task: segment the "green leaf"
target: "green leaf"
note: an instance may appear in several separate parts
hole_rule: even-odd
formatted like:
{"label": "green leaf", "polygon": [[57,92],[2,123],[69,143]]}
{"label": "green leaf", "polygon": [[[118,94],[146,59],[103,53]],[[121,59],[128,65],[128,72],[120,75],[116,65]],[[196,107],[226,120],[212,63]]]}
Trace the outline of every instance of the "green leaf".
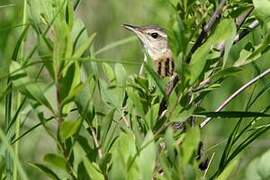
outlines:
{"label": "green leaf", "polygon": [[[78,93],[82,90],[83,86],[83,84],[81,83],[79,84],[73,88],[71,90],[68,96],[63,100],[62,105],[63,106],[68,103],[74,100],[74,99]],[[63,110],[63,113],[67,113],[70,111],[67,111]]]}
{"label": "green leaf", "polygon": [[11,60],[6,59],[2,59],[0,62],[0,103],[1,101],[5,96],[7,92],[7,83],[9,72],[9,68],[11,61]]}
{"label": "green leaf", "polygon": [[60,88],[61,92],[60,94],[62,111],[64,114],[69,113],[72,108],[73,108],[73,104],[70,103],[78,93],[79,92],[80,92],[83,87],[83,85],[81,82],[81,73],[80,66],[78,62],[73,62],[75,63],[72,63],[63,70],[63,78],[60,82]]}
{"label": "green leaf", "polygon": [[226,118],[236,118],[240,117],[244,118],[253,117],[270,117],[270,114],[263,113],[259,112],[254,112],[238,111],[224,111],[220,112],[203,112],[197,113],[195,114],[200,116],[203,115],[203,116],[217,118],[215,117]]}
{"label": "green leaf", "polygon": [[[102,120],[101,138],[101,142],[102,144],[104,143],[108,133],[111,127],[113,120],[114,115],[115,113],[115,109],[114,109],[110,111]],[[111,138],[110,136],[109,138]]]}
{"label": "green leaf", "polygon": [[142,117],[144,117],[145,113],[143,102],[143,99],[139,96],[137,92],[133,91],[133,89],[128,89],[127,92],[129,99],[130,102],[132,102],[134,109],[135,107],[136,113],[136,114]]}
{"label": "green leaf", "polygon": [[64,157],[60,156],[62,155],[56,154],[48,153],[50,154],[46,154],[43,159],[44,159],[44,161],[51,165],[52,165],[60,169],[66,170],[66,163]]}
{"label": "green leaf", "polygon": [[269,150],[263,154],[259,157],[258,157],[251,161],[246,170],[246,174],[245,179],[248,180],[265,180],[269,179],[270,175],[270,170],[269,172],[270,166],[270,152]]}
{"label": "green leaf", "polygon": [[53,67],[52,58],[52,54],[53,48],[52,50],[53,43],[45,36],[39,34],[39,30],[34,28],[36,31],[37,35],[38,34],[40,35],[38,36],[39,40],[39,44],[37,48],[39,56],[43,62],[43,63],[48,71],[51,78],[55,79],[55,72]]}
{"label": "green leaf", "polygon": [[135,138],[133,134],[129,133],[128,134],[121,132],[123,133],[120,133],[119,137],[114,144],[112,151],[112,168],[109,175],[109,179],[125,180],[126,179],[138,179],[139,174],[138,172],[136,159],[136,153],[137,151],[135,143]]}
{"label": "green leaf", "polygon": [[253,51],[249,51],[243,50],[241,51],[240,56],[236,62],[235,62],[233,66],[239,67],[242,66],[249,64],[256,61],[267,59],[270,57],[270,52],[268,51],[270,40],[270,33],[268,32],[261,34],[262,38],[262,42],[259,45],[255,46],[254,47]]}
{"label": "green leaf", "polygon": [[174,139],[174,135],[173,132],[174,134],[172,127],[169,127],[166,131],[164,138],[167,152],[165,153],[168,155],[165,155],[169,157],[167,158],[172,162],[176,159],[175,148],[175,144],[176,144]]}
{"label": "green leaf", "polygon": [[114,80],[115,80],[115,75],[113,69],[110,65],[106,63],[102,63],[103,70],[108,80],[111,82]]}
{"label": "green leaf", "polygon": [[161,93],[165,96],[164,85],[163,81],[162,80],[159,76],[148,63],[145,63],[145,67],[147,71],[154,80]]}
{"label": "green leaf", "polygon": [[169,97],[168,112],[167,114],[169,114],[169,121],[172,122],[182,122],[186,120],[186,119],[192,115],[195,108],[193,107],[189,108],[185,108],[179,104],[179,98],[176,92],[172,92],[172,93]]}
{"label": "green leaf", "polygon": [[190,73],[191,75],[190,80],[190,84],[193,84],[199,77],[203,71],[204,68],[207,60],[207,56],[210,51],[211,46],[209,42],[208,44],[209,39],[205,44],[200,47],[192,56],[191,62],[190,65]]}
{"label": "green leaf", "polygon": [[60,131],[60,135],[62,141],[63,139],[63,141],[69,138],[74,135],[77,131],[81,123],[79,120],[70,120],[69,121],[65,121],[61,124]]}
{"label": "green leaf", "polygon": [[138,163],[140,170],[141,177],[140,179],[148,180],[152,180],[155,167],[156,153],[155,143],[154,138],[152,131],[148,131],[148,132],[145,138],[141,147],[142,149],[139,156]]}
{"label": "green leaf", "polygon": [[200,131],[199,127],[195,126],[197,127],[190,128],[187,132],[185,136],[185,137],[184,141],[182,145],[183,155],[182,154],[183,162],[184,164],[188,164],[194,152],[198,147],[198,145],[200,141]]}
{"label": "green leaf", "polygon": [[125,96],[124,97],[125,91],[123,87],[119,87],[114,85],[107,84],[107,82],[101,79],[99,81],[101,97],[105,103],[106,103],[110,106],[114,108],[116,107],[120,109],[122,108],[122,104]]}
{"label": "green leaf", "polygon": [[80,83],[80,65],[79,67],[78,63],[71,63],[70,65],[66,66],[63,70],[62,75],[63,73],[63,77],[60,82],[60,89],[61,91],[60,96],[62,102],[69,94],[72,89]]}
{"label": "green leaf", "polygon": [[42,86],[35,84],[29,84],[25,86],[25,90],[24,88],[20,89],[22,92],[23,93],[27,95],[27,96],[36,100],[40,105],[44,105],[45,106],[49,109],[53,111],[53,110],[48,100],[44,95],[44,91],[40,88]]}
{"label": "green leaf", "polygon": [[190,71],[191,75],[190,84],[193,84],[199,77],[203,71],[207,61],[208,55],[211,50],[214,46],[227,41],[231,43],[226,44],[225,42],[225,52],[226,56],[225,57],[226,59],[232,44],[232,37],[234,37],[236,30],[234,23],[234,20],[230,19],[223,19],[217,26],[214,32],[207,40],[192,56],[191,62],[190,65]]}
{"label": "green leaf", "polygon": [[65,16],[66,20],[66,21],[70,28],[74,27],[73,26],[74,20],[74,14],[73,5],[72,7],[73,3],[71,1],[67,1],[66,12],[66,18]]}
{"label": "green leaf", "polygon": [[19,63],[12,61],[10,68],[10,73],[12,74],[11,79],[13,83],[14,87],[15,87],[24,94],[30,98],[34,99],[35,100],[41,105],[43,105],[52,110],[52,108],[49,102],[45,96],[44,97],[44,92],[41,88],[41,82],[39,85],[31,81],[27,74]]}
{"label": "green leaf", "polygon": [[269,12],[270,6],[270,1],[268,0],[253,0],[254,7],[255,9],[255,13],[256,17],[263,21],[269,21],[270,15],[270,10]]}
{"label": "green leaf", "polygon": [[188,119],[193,114],[195,107],[192,107],[188,109],[184,109],[176,108],[175,111],[173,111],[171,115],[170,122],[182,122]]}
{"label": "green leaf", "polygon": [[122,64],[117,63],[115,66],[115,72],[116,80],[118,84],[120,87],[125,85],[125,83],[127,78],[127,74],[125,69]]}
{"label": "green leaf", "polygon": [[226,77],[234,75],[239,72],[243,70],[242,69],[237,67],[229,67],[227,68],[226,68],[216,73],[213,77],[213,82],[214,82],[220,79],[221,78],[226,78]]}
{"label": "green leaf", "polygon": [[83,166],[83,162],[81,162],[78,166],[77,174],[78,176],[78,180],[87,180],[91,178],[89,177],[86,169],[84,165]]}
{"label": "green leaf", "polygon": [[29,14],[30,19],[34,21],[34,23],[39,24],[46,22],[51,22],[53,18],[54,12],[53,6],[51,1],[44,1],[34,0],[30,2],[29,3]]}
{"label": "green leaf", "polygon": [[96,35],[96,33],[93,33],[90,37],[83,42],[80,47],[77,48],[79,49],[76,49],[73,55],[73,58],[77,58],[81,57],[86,50],[90,48],[91,44],[92,44],[94,39]]}
{"label": "green leaf", "polygon": [[96,150],[90,149],[92,148],[88,145],[88,141],[85,137],[79,136],[78,143],[76,143],[74,149],[76,149],[76,151],[74,151],[74,155],[75,157],[79,157],[79,160],[83,163],[84,167],[82,169],[86,170],[87,175],[91,178],[89,179],[99,180],[103,180],[105,179],[103,174],[98,165],[94,162],[91,162],[97,160]]}
{"label": "green leaf", "polygon": [[234,172],[232,171],[235,171],[240,161],[239,158],[237,158],[235,159],[227,165],[225,169],[223,171],[217,178],[217,180],[229,180],[230,175]]}
{"label": "green leaf", "polygon": [[61,180],[53,170],[52,170],[48,167],[42,164],[34,163],[35,164],[30,163],[31,166],[36,168],[47,174],[49,177],[55,180]]}
{"label": "green leaf", "polygon": [[93,105],[91,100],[95,90],[96,85],[96,81],[93,78],[89,78],[91,79],[89,80],[85,83],[83,85],[77,93],[76,97],[75,98],[75,103],[81,116],[86,119],[88,123],[91,123],[95,115],[95,113]]}
{"label": "green leaf", "polygon": [[148,111],[145,116],[145,120],[147,124],[147,126],[151,129],[155,126],[157,118],[158,118],[159,108],[160,108],[160,104],[155,104],[153,105],[152,105],[150,109]]}
{"label": "green leaf", "polygon": [[84,159],[83,157],[83,163],[87,172],[89,177],[94,180],[104,180],[105,178],[101,172],[101,171],[96,164],[91,162],[85,157]]}
{"label": "green leaf", "polygon": [[[182,52],[186,52],[186,48],[187,48],[186,44],[188,43],[189,39],[188,34],[187,36],[186,31],[183,23],[184,23],[182,19],[179,17],[178,13],[174,13],[176,14],[172,15],[172,19],[173,19],[170,24],[170,28],[167,29],[167,33],[169,37],[169,44],[173,52],[173,54],[178,55],[180,55],[179,58],[181,53]],[[178,60],[180,61],[176,61],[176,68],[178,68],[179,62],[183,60]],[[175,8],[173,8],[172,11],[179,11]]]}
{"label": "green leaf", "polygon": [[20,36],[15,46],[12,56],[12,60],[13,60],[17,61],[19,57],[19,55],[18,55],[20,51],[21,45],[26,37],[29,27],[29,25],[28,25],[26,26],[25,26],[23,31]]}
{"label": "green leaf", "polygon": [[[4,172],[6,168],[6,165],[3,163],[1,163],[0,166],[0,179],[3,179],[4,177]],[[1,162],[2,160],[4,158],[1,158]]]}
{"label": "green leaf", "polygon": [[73,44],[72,54],[74,54],[75,50],[79,48],[85,41],[85,39],[88,39],[88,33],[86,28],[84,24],[81,19],[76,19],[74,22],[74,24],[72,28],[72,34],[71,32],[72,36]]}

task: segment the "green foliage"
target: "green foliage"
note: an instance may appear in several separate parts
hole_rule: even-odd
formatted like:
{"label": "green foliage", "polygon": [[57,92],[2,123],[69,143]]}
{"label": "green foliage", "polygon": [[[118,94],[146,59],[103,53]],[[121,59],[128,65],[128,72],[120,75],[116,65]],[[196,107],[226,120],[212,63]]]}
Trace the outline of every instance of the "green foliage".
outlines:
{"label": "green foliage", "polygon": [[[214,11],[219,8],[219,0],[174,0],[146,1],[155,5],[153,10],[167,17],[166,22],[158,17],[152,17],[155,22],[162,24],[166,27],[176,66],[176,73],[180,78],[170,93],[168,88],[173,78],[162,78],[154,71],[151,61],[142,62],[139,55],[132,54],[132,44],[136,38],[130,37],[106,42],[106,31],[115,32],[114,26],[100,14],[89,14],[102,22],[102,27],[94,32],[84,18],[84,5],[90,3],[77,0],[26,0],[21,4],[16,2],[16,8],[23,6],[22,27],[3,33],[12,40],[0,39],[0,71],[0,114],[6,122],[1,122],[0,139],[0,179],[26,179],[36,177],[47,179],[108,179],[170,179],[229,179],[237,172],[236,178],[244,176],[239,171],[246,172],[246,179],[268,179],[268,153],[252,161],[247,169],[239,156],[249,152],[248,146],[256,141],[269,130],[269,92],[270,84],[263,80],[255,86],[253,90],[242,94],[242,99],[236,99],[234,104],[223,111],[214,109],[229,95],[254,76],[261,75],[264,69],[269,69],[269,46],[270,39],[269,28],[269,13],[270,1],[264,0],[243,1],[239,0],[229,1],[221,10],[220,18],[216,19],[212,28],[207,29],[205,25],[213,16]],[[120,9],[128,9],[119,3],[114,1],[108,3],[93,1],[105,8],[109,6],[116,13],[108,18],[117,18]],[[218,118],[215,130],[199,128],[199,122],[205,118]],[[236,23],[239,16],[251,10],[254,5],[254,9],[240,25]],[[145,70],[143,77],[134,73],[143,62]],[[203,148],[214,144],[213,152],[217,157],[209,159],[212,152]],[[252,28],[249,24],[258,20],[259,26]],[[126,56],[137,60],[133,62],[123,60]],[[225,146],[220,142],[219,135],[226,139]],[[198,37],[204,38],[197,46]],[[23,150],[28,144],[30,152]],[[0,11],[5,10],[6,6],[0,6]],[[244,32],[240,39],[234,38]],[[213,136],[210,132],[220,131]],[[20,15],[13,15],[15,20]],[[201,37],[203,27],[205,28]]]}
{"label": "green foliage", "polygon": [[246,174],[245,178],[249,180],[250,179],[259,179],[257,180],[264,179],[268,179],[270,175],[268,170],[269,170],[269,151],[267,151],[259,157],[256,158],[250,162],[246,170]]}

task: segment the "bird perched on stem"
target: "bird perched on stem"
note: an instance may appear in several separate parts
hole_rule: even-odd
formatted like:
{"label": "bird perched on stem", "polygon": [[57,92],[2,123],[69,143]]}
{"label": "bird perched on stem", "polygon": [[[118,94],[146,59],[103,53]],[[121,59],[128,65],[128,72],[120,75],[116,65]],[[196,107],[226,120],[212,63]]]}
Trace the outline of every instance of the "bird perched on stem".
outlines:
{"label": "bird perched on stem", "polygon": [[[157,26],[152,25],[142,26],[136,26],[127,24],[123,24],[124,27],[134,33],[139,39],[143,45],[146,51],[153,61],[154,66],[156,71],[161,77],[172,76],[174,71],[175,66],[174,63],[172,56],[172,52],[168,44],[168,39],[167,35],[163,29]],[[140,71],[140,75],[142,73],[143,65]],[[146,54],[144,60],[145,62],[146,60]]]}

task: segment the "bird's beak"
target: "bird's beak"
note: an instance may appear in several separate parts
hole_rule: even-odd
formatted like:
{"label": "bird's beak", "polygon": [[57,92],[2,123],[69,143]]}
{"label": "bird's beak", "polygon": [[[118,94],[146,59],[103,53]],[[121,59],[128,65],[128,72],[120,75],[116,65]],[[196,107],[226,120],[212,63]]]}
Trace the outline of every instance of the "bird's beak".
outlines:
{"label": "bird's beak", "polygon": [[136,26],[128,24],[123,24],[122,26],[126,29],[134,33],[138,36],[140,37],[143,33],[141,30],[142,29],[138,26]]}
{"label": "bird's beak", "polygon": [[136,26],[128,24],[123,24],[122,26],[126,29],[136,34],[137,37],[143,42],[145,41],[145,37],[141,27],[140,26]]}
{"label": "bird's beak", "polygon": [[126,29],[133,32],[137,32],[138,30],[138,26],[136,26],[128,24],[123,24],[122,26]]}

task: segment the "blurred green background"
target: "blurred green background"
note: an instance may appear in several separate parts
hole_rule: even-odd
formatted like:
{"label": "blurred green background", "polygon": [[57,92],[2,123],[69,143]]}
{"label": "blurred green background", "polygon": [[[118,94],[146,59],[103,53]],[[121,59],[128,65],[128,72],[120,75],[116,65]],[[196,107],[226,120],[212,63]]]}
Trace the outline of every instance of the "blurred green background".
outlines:
{"label": "blurred green background", "polygon": [[[109,44],[129,37],[134,37],[129,33],[120,26],[124,23],[139,25],[155,24],[164,27],[166,30],[170,18],[169,5],[160,0],[82,0],[76,14],[85,24],[89,33],[96,32],[95,49],[98,50]],[[0,73],[9,70],[1,64],[3,61],[11,57],[11,50],[19,34],[22,24],[21,20],[22,10],[22,1],[18,0],[1,0],[0,5]],[[236,76],[230,78],[223,82],[221,87],[209,95],[203,102],[203,106],[207,111],[212,111],[227,97],[244,83],[251,79],[258,73],[254,67],[257,66],[259,70],[270,66],[269,53],[266,54],[259,63],[246,66],[244,70]],[[222,148],[236,121],[233,119],[215,119],[202,131],[203,139],[208,156],[210,157],[214,151],[216,152],[212,163],[216,163],[219,158],[218,153]],[[20,141],[20,157],[23,161],[30,162],[37,162],[42,160],[43,155],[47,152],[55,150],[55,144],[51,142],[42,128],[38,128]],[[143,59],[143,55],[139,41],[133,38],[130,42],[105,52],[98,55],[98,58],[111,60],[111,63],[122,62],[135,62],[139,64],[125,64],[125,67],[129,70],[130,74],[138,73],[139,65]],[[263,152],[270,147],[269,132],[246,149],[240,158],[241,160],[239,170],[236,174],[241,177],[244,174],[241,171],[253,157]],[[233,101],[226,109],[231,110],[239,111],[243,110],[249,96],[252,92],[254,87],[251,87]],[[257,111],[268,105],[270,101],[270,94],[266,93],[256,104],[252,110]],[[0,102],[0,125],[3,125],[4,113],[3,102]],[[30,171],[29,166],[26,166],[33,178],[43,177],[36,171]],[[262,85],[268,83],[268,79],[257,83],[255,91],[258,91]],[[37,120],[33,118],[26,123],[26,128],[31,127]],[[252,33],[249,37],[251,39]]]}

